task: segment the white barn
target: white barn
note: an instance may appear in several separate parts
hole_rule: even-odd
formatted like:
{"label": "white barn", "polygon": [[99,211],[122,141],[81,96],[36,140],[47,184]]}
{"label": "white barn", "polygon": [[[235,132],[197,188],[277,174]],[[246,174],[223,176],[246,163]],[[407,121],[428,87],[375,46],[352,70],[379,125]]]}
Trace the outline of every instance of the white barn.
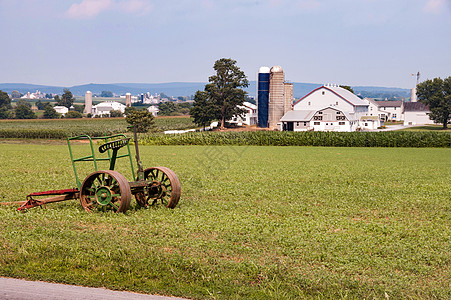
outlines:
{"label": "white barn", "polygon": [[98,104],[92,107],[92,115],[94,116],[98,116],[109,115],[111,110],[115,110],[120,111],[125,114],[125,110],[126,106],[123,104],[118,102],[112,101],[106,101]]}
{"label": "white barn", "polygon": [[56,112],[63,115],[63,116],[70,110],[67,107],[63,106],[56,106],[52,107],[54,108]]}
{"label": "white barn", "polygon": [[282,130],[293,131],[304,131],[308,130],[329,131],[354,131],[361,129],[360,124],[361,118],[367,115],[368,111],[368,104],[351,92],[335,85],[325,85],[314,90],[293,104],[293,110],[286,113],[281,119],[282,125]]}
{"label": "white barn", "polygon": [[429,107],[419,102],[405,102],[404,105],[403,116],[404,114],[404,124],[405,126],[412,125],[422,125],[431,124],[435,123],[429,118]]}

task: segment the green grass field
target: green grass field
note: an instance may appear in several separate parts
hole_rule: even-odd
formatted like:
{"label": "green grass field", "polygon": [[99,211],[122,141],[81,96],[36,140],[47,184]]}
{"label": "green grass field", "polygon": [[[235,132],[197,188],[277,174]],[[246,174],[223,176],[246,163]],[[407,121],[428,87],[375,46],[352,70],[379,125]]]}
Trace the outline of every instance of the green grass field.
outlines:
{"label": "green grass field", "polygon": [[[176,209],[134,209],[135,204],[126,214],[99,213],[87,214],[76,201],[50,205],[45,209],[36,208],[24,213],[17,212],[14,207],[0,205],[0,275],[81,285],[188,297],[196,299],[298,299],[302,298],[367,299],[447,299],[451,298],[450,237],[450,210],[451,150],[446,148],[352,148],[221,146],[142,146],[141,153],[145,167],[165,165],[177,172],[182,184],[182,197]],[[23,200],[28,192],[74,187],[75,183],[66,145],[0,144],[0,202]],[[130,178],[124,164],[119,164],[121,173]]]}

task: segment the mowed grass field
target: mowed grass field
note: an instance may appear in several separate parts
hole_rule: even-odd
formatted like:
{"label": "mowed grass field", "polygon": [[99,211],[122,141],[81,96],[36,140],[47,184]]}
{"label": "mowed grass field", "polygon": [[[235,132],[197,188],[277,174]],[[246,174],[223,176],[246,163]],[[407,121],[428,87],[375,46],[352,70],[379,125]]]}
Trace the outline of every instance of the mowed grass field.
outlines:
{"label": "mowed grass field", "polygon": [[[451,150],[446,148],[355,148],[220,146],[142,146],[141,154],[145,166],[166,166],[178,173],[182,186],[182,196],[175,210],[163,208],[135,209],[136,201],[126,214],[100,213],[87,214],[76,201],[48,205],[47,209],[36,208],[20,214],[12,206],[0,206],[0,275],[30,279],[186,297],[197,299],[300,299],[304,298],[365,299],[447,299],[451,298],[450,223]],[[0,144],[0,202],[21,201],[30,192],[74,187],[75,183],[67,149],[65,145]],[[120,172],[130,179],[125,164],[120,163]],[[77,151],[86,145],[76,145]],[[87,165],[82,172],[90,172]]]}

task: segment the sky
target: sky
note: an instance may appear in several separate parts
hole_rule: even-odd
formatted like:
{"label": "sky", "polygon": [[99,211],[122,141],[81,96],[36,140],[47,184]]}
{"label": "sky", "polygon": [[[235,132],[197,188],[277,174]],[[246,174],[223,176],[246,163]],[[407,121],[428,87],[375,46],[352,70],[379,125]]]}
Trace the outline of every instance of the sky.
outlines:
{"label": "sky", "polygon": [[451,76],[451,0],[38,0],[0,0],[0,83],[26,83],[65,86],[93,83],[115,83],[126,82],[149,83],[178,82],[207,82],[214,71],[212,67],[216,60],[224,57],[234,59],[250,80],[255,80],[259,67],[279,65],[285,70],[285,79],[293,82],[341,84],[355,86],[378,86],[411,88],[417,83],[413,73],[421,72],[421,80]]}

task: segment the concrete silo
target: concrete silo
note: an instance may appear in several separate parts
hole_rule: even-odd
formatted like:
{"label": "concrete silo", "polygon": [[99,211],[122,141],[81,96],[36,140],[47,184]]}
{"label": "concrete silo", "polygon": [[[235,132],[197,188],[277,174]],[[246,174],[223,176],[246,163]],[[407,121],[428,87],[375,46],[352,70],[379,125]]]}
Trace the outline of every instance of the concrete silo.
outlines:
{"label": "concrete silo", "polygon": [[293,83],[284,82],[284,114],[292,109],[293,97]]}
{"label": "concrete silo", "polygon": [[258,112],[258,127],[267,128],[268,126],[268,112],[269,96],[270,74],[270,69],[264,66],[259,69],[258,76],[257,98]]}
{"label": "concrete silo", "polygon": [[277,128],[277,123],[279,123],[284,114],[284,93],[285,89],[284,84],[284,73],[283,69],[279,66],[273,66],[270,71],[269,97],[268,114],[268,127],[273,130]]}
{"label": "concrete silo", "polygon": [[131,107],[131,93],[126,93],[126,107]]}
{"label": "concrete silo", "polygon": [[91,91],[87,91],[85,94],[85,107],[84,112],[85,114],[89,114],[92,113],[92,93]]}

